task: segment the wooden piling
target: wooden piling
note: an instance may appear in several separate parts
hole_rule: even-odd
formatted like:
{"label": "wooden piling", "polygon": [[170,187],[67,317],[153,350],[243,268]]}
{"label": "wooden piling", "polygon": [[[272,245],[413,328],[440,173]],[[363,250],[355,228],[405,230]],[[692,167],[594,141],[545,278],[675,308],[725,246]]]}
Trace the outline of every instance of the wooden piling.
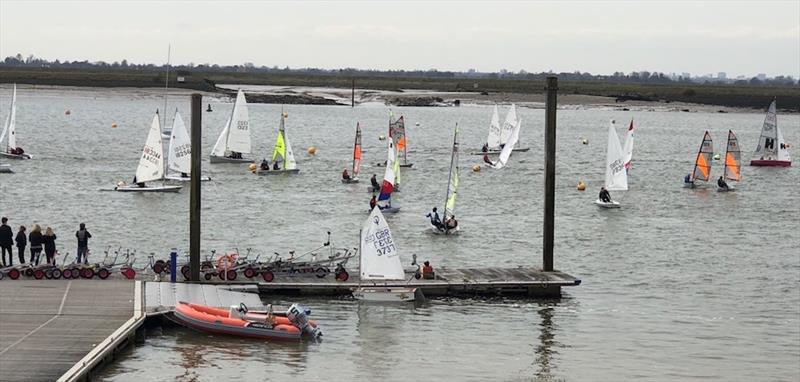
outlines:
{"label": "wooden piling", "polygon": [[556,120],[557,98],[558,83],[557,77],[547,77],[546,84],[546,103],[545,107],[546,111],[545,138],[545,156],[544,161],[545,167],[544,192],[545,196],[544,205],[543,234],[543,258],[542,271],[553,271],[554,224],[555,175],[556,147]]}
{"label": "wooden piling", "polygon": [[355,80],[353,77],[352,81],[351,96],[351,107],[354,107],[355,89]]}
{"label": "wooden piling", "polygon": [[191,97],[191,169],[190,192],[190,280],[194,282],[200,282],[200,244],[201,222],[201,139],[202,94],[194,93]]}

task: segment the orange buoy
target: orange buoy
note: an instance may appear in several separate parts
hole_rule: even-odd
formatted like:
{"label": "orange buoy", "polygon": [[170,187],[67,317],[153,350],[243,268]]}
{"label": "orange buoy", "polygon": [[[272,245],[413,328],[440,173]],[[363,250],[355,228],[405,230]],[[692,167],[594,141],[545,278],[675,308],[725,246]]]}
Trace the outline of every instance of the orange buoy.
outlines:
{"label": "orange buoy", "polygon": [[248,167],[248,168],[250,171],[255,173],[257,169],[257,165],[255,163],[251,163]]}
{"label": "orange buoy", "polygon": [[481,170],[481,166],[478,164],[476,164],[472,166],[472,171],[475,172],[480,172]]}
{"label": "orange buoy", "polygon": [[113,128],[117,128],[119,126],[115,123],[112,123],[111,127]]}
{"label": "orange buoy", "polygon": [[307,153],[311,155],[315,155],[316,151],[316,147],[315,146],[311,146],[307,149]]}
{"label": "orange buoy", "polygon": [[577,190],[582,191],[584,191],[586,188],[586,184],[584,182],[580,181],[579,181],[577,185]]}

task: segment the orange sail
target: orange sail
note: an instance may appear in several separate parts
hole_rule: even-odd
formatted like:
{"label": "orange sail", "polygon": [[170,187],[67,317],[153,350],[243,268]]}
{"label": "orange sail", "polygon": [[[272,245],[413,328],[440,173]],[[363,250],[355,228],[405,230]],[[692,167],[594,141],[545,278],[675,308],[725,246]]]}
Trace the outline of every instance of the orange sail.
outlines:
{"label": "orange sail", "polygon": [[692,180],[698,180],[708,181],[710,177],[710,172],[713,154],[713,144],[712,139],[708,131],[705,131],[704,138],[696,158],[694,170],[692,174]]}
{"label": "orange sail", "polygon": [[741,181],[740,168],[740,157],[741,155],[736,135],[729,129],[724,168],[724,177],[730,180],[737,181]]}

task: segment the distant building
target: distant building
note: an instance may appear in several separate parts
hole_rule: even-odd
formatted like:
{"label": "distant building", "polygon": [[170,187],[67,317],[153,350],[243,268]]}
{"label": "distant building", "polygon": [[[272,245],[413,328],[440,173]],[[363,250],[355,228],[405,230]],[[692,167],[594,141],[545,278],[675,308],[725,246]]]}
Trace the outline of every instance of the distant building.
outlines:
{"label": "distant building", "polygon": [[177,78],[177,82],[180,83],[184,83],[185,81],[185,77],[183,76],[178,76]]}
{"label": "distant building", "polygon": [[761,81],[767,80],[766,79],[766,74],[764,73],[759,73],[758,75],[757,73],[757,78]]}
{"label": "distant building", "polygon": [[726,72],[719,72],[717,78],[721,80],[723,80],[727,79],[727,77]]}
{"label": "distant building", "polygon": [[692,78],[691,77],[691,73],[687,72],[683,72],[680,76],[686,79]]}

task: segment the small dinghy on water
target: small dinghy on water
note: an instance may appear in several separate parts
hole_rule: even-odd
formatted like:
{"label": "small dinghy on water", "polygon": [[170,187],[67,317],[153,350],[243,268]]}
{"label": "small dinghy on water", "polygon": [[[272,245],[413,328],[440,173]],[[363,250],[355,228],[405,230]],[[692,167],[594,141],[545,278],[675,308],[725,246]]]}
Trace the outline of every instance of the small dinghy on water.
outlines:
{"label": "small dinghy on water", "polygon": [[[416,288],[386,285],[390,281],[405,281],[405,273],[402,267],[398,250],[394,242],[387,222],[379,208],[373,208],[370,215],[362,225],[359,243],[360,273],[359,286],[353,291],[353,295],[357,300],[377,302],[412,302],[422,298],[421,292]],[[364,282],[373,282],[372,286],[364,286]],[[384,285],[377,285],[381,280]]]}
{"label": "small dinghy on water", "polygon": [[506,166],[511,155],[514,150],[512,150],[518,139],[520,126],[521,126],[521,119],[517,124],[512,131],[507,143],[503,148],[497,161],[493,162],[489,160],[487,155],[484,156],[487,166],[494,169],[501,169]]}
{"label": "small dinghy on water", "polygon": [[751,166],[760,166],[787,167],[791,166],[791,159],[786,142],[784,140],[777,123],[776,100],[773,100],[770,105],[763,124],[762,129],[757,148],[750,163]]}
{"label": "small dinghy on water", "polygon": [[399,212],[400,208],[392,206],[392,194],[394,191],[396,179],[396,175],[399,175],[399,164],[397,161],[397,153],[392,139],[388,139],[388,150],[385,174],[377,200],[377,206],[383,213],[394,213]]}
{"label": "small dinghy on water", "polygon": [[[191,181],[191,141],[185,125],[177,109],[176,110],[171,131],[171,136],[168,148],[167,167],[167,173],[164,179],[175,181]],[[204,181],[209,181],[210,177],[204,176],[199,180]]]}
{"label": "small dinghy on water", "polygon": [[145,183],[160,180],[163,182],[165,169],[164,163],[163,146],[158,112],[153,118],[146,142],[143,148],[133,184],[125,184],[123,181],[112,190],[120,192],[179,192],[182,187],[178,185],[169,185],[163,184],[155,186],[148,185]]}
{"label": "small dinghy on water", "polygon": [[359,181],[358,175],[360,170],[361,162],[362,146],[361,139],[362,141],[360,124],[357,122],[355,140],[353,150],[352,172],[350,174],[350,178],[346,179],[341,179],[342,183],[358,183]]}
{"label": "small dinghy on water", "polygon": [[297,167],[292,148],[285,127],[285,120],[289,114],[282,112],[279,127],[278,133],[272,156],[272,163],[273,167],[267,170],[259,166],[256,172],[259,175],[297,174],[300,171]]}
{"label": "small dinghy on water", "polygon": [[240,89],[237,94],[236,100],[231,114],[210,155],[210,163],[251,163],[254,161],[242,155],[251,153],[251,144],[249,124],[249,114],[244,92]]}
{"label": "small dinghy on water", "polygon": [[452,235],[459,232],[460,228],[454,214],[455,206],[458,193],[459,182],[458,161],[459,157],[458,148],[458,125],[456,124],[452,149],[451,154],[451,161],[447,192],[442,226],[437,226],[430,222],[430,226],[433,233],[437,234]]}
{"label": "small dinghy on water", "polygon": [[292,340],[310,339],[315,340],[322,336],[322,332],[315,322],[308,319],[310,311],[294,303],[285,313],[274,313],[270,305],[267,311],[251,311],[243,304],[231,306],[228,310],[184,302],[180,302],[175,308],[174,317],[177,322],[185,326],[199,331],[259,339]]}
{"label": "small dinghy on water", "polygon": [[701,185],[694,183],[699,179],[707,183],[710,178],[710,171],[714,153],[713,152],[713,141],[708,131],[706,131],[695,161],[694,167],[692,173],[688,174],[684,177],[683,188],[696,188]]}
{"label": "small dinghy on water", "polygon": [[[6,120],[2,133],[0,133],[0,157],[3,157],[11,159],[32,159],[31,155],[24,152],[24,151],[21,147],[17,146],[16,139],[16,126],[15,122],[16,116],[16,85],[14,83],[9,114]],[[2,145],[4,141],[6,145]]]}
{"label": "small dinghy on water", "polygon": [[[508,112],[502,127],[499,122],[499,116],[497,104],[494,107],[492,117],[490,122],[489,133],[487,137],[487,141],[481,151],[470,153],[473,155],[493,155],[502,154],[503,149],[507,146],[515,128],[521,128],[521,120],[518,119],[515,104],[512,104]],[[516,145],[518,142],[518,131],[517,134],[517,141],[511,144],[512,151],[521,152],[527,152],[530,148],[517,148]]]}
{"label": "small dinghy on water", "polygon": [[0,173],[13,173],[13,171],[10,165],[8,164],[0,164]]}
{"label": "small dinghy on water", "polygon": [[[624,162],[625,157],[616,132],[613,121],[609,125],[607,152],[605,178],[605,189],[609,191],[624,191],[628,190],[627,177],[627,173],[625,169]],[[615,201],[604,201],[598,198],[594,203],[601,208],[621,208],[620,202]]]}
{"label": "small dinghy on water", "polygon": [[398,153],[398,160],[400,157],[400,153],[402,153],[402,161],[399,162],[399,167],[409,168],[413,167],[413,163],[408,163],[407,156],[407,138],[403,116],[392,122],[393,116],[390,115],[390,120],[389,135],[393,140]]}
{"label": "small dinghy on water", "polygon": [[[741,169],[741,153],[736,135],[730,129],[729,131],[724,164],[723,177],[726,180],[730,180],[738,182],[741,180],[740,167]],[[729,187],[726,182],[723,187],[717,187],[717,192],[730,192],[735,191],[735,188]]]}

